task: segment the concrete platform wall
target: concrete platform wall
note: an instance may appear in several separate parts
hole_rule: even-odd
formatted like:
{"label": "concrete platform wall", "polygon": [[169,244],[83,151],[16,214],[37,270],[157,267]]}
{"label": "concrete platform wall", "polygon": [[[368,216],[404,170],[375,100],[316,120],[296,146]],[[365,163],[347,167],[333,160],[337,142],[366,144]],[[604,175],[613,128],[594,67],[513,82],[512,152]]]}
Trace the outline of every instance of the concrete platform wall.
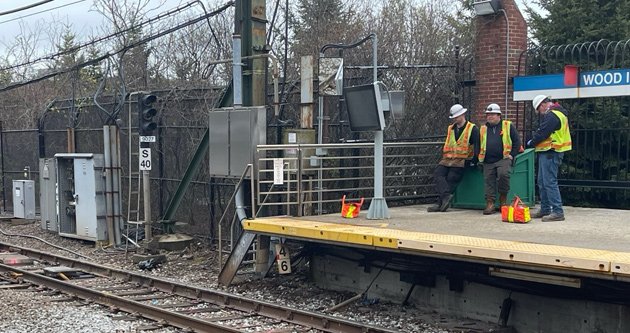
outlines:
{"label": "concrete platform wall", "polygon": [[[510,296],[513,302],[508,324],[520,332],[546,332],[603,333],[630,332],[630,307],[628,306],[581,300],[569,300],[519,293],[504,289],[463,280],[462,291],[453,291],[446,276],[436,275],[434,287],[420,286],[416,285],[408,301],[417,307],[428,309],[454,316],[473,319],[497,324],[503,300]],[[373,267],[366,272],[365,267],[359,265],[354,259],[362,259],[354,251],[341,249],[340,256],[316,255],[311,258],[311,271],[313,280],[322,288],[342,291],[363,292],[377,275],[368,293],[368,298],[378,298],[399,304],[403,302],[412,285],[401,281],[399,272],[383,269],[379,275],[380,268]]]}

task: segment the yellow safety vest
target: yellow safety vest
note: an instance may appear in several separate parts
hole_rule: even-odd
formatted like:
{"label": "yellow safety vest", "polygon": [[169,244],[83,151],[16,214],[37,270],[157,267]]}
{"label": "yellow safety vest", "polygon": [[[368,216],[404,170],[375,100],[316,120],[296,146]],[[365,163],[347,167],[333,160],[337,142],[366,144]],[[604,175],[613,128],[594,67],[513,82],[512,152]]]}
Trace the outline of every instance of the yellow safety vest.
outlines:
{"label": "yellow safety vest", "polygon": [[[512,142],[510,134],[511,128],[511,122],[507,120],[502,120],[501,133],[503,149],[503,158],[507,158],[510,154],[512,149]],[[483,162],[485,158],[486,151],[487,135],[487,126],[483,125],[480,129],[480,136],[481,142],[479,158],[479,162]]]}
{"label": "yellow safety vest", "polygon": [[469,140],[472,132],[472,130],[476,125],[468,121],[464,128],[462,133],[457,141],[455,140],[454,129],[455,124],[448,127],[446,140],[443,147],[443,158],[450,158],[469,159],[473,157],[474,153],[473,146],[469,144]]}
{"label": "yellow safety vest", "polygon": [[568,119],[561,111],[551,110],[560,120],[561,125],[559,129],[555,131],[547,138],[535,146],[535,151],[538,152],[547,151],[553,149],[557,152],[561,152],[570,151],[572,148],[572,143],[568,123]]}

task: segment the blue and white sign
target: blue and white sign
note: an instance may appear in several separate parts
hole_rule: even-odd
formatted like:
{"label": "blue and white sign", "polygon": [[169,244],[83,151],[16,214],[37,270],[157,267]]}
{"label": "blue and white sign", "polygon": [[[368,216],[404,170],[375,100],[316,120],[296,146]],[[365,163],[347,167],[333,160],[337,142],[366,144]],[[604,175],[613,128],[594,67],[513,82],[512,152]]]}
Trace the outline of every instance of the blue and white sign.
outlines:
{"label": "blue and white sign", "polygon": [[520,76],[514,78],[514,100],[519,101],[530,100],[537,95],[542,94],[548,95],[555,99],[583,98],[617,96],[630,96],[630,69],[615,69],[617,70],[594,71],[575,73],[579,78],[566,77],[572,74],[556,74],[532,76]]}

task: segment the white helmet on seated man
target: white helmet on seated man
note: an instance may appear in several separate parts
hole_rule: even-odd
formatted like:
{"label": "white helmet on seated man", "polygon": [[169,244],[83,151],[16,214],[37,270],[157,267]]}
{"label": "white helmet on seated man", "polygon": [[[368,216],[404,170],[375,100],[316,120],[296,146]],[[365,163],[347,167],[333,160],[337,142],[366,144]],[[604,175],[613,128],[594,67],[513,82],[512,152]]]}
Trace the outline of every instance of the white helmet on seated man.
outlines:
{"label": "white helmet on seated man", "polygon": [[462,115],[467,112],[467,109],[465,108],[460,104],[454,104],[450,109],[450,114],[449,118],[452,119],[456,118]]}
{"label": "white helmet on seated man", "polygon": [[499,105],[495,103],[492,103],[488,105],[485,111],[485,114],[501,114],[501,110]]}

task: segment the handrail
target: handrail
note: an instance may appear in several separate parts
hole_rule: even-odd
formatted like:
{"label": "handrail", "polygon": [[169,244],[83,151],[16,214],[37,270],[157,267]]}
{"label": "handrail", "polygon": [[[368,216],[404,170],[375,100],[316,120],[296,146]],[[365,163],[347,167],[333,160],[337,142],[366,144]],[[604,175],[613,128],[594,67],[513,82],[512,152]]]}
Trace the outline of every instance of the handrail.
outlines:
{"label": "handrail", "polygon": [[[263,150],[281,149],[302,148],[343,148],[348,149],[365,147],[367,148],[375,146],[373,142],[369,142],[365,143],[350,143],[328,144],[276,144],[258,145],[256,149]],[[400,147],[409,146],[426,145],[426,146],[441,145],[445,143],[443,142],[435,141],[437,142],[388,142],[384,143],[384,147]]]}
{"label": "handrail", "polygon": [[[257,204],[261,207],[267,207],[272,215],[292,215],[296,216],[325,214],[338,210],[340,197],[345,195],[364,198],[369,202],[374,190],[373,172],[374,156],[370,151],[376,147],[369,141],[356,143],[300,144],[287,144],[257,145],[256,169],[257,174],[256,185]],[[384,197],[394,202],[427,200],[435,195],[431,175],[440,155],[439,150],[444,142],[390,142],[384,144]],[[275,156],[284,156],[281,170],[274,169]],[[283,176],[282,184],[275,184],[272,176],[278,172],[282,172]]]}
{"label": "handrail", "polygon": [[[219,240],[218,238],[219,267],[223,267],[222,260],[222,223],[225,217],[229,207],[234,199],[238,191],[238,189],[241,185],[250,168],[254,168],[252,164],[247,164],[246,168],[240,178],[235,187],[236,190],[234,191],[225,207],[222,215],[218,223],[218,232]],[[252,183],[254,180],[252,177]],[[253,200],[252,204],[253,205]]]}

